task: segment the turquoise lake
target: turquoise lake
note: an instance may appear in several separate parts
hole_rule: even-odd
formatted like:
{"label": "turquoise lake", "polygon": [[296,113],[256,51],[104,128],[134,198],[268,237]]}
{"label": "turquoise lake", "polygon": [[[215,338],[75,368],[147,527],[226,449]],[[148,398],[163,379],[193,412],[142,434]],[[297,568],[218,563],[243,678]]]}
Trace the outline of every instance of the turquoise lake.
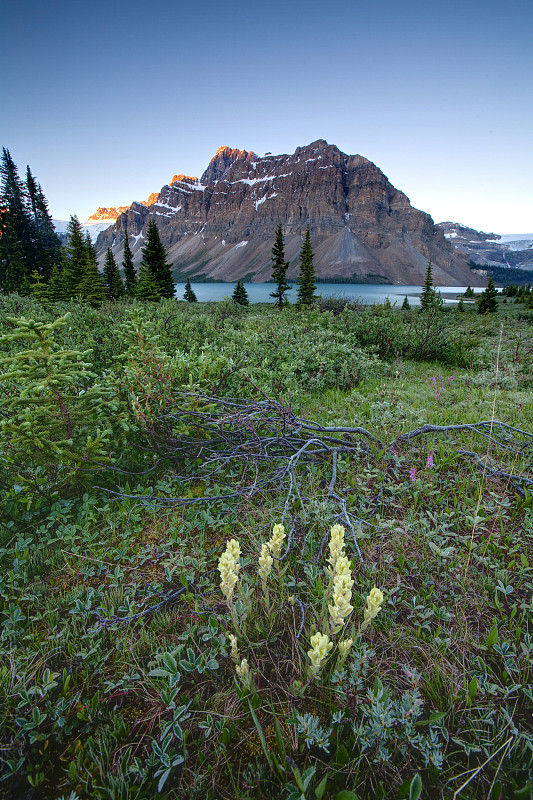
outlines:
{"label": "turquoise lake", "polygon": [[[397,285],[350,284],[321,283],[317,285],[316,294],[323,296],[343,297],[353,300],[358,300],[365,304],[383,303],[388,296],[391,304],[401,305],[405,296],[409,298],[410,305],[419,305],[419,297],[423,286]],[[214,301],[219,301],[232,295],[236,284],[223,282],[203,283],[196,283],[192,282],[192,286],[199,302]],[[274,302],[269,293],[274,292],[275,285],[271,283],[244,283],[250,303],[265,303]],[[465,291],[467,287],[436,287],[441,294],[445,304],[457,304],[457,296]],[[177,283],[176,288],[176,297],[182,300],[185,287],[185,283]],[[287,295],[290,302],[294,303],[297,299],[297,286],[293,286]],[[480,288],[474,288],[476,294],[484,290]]]}

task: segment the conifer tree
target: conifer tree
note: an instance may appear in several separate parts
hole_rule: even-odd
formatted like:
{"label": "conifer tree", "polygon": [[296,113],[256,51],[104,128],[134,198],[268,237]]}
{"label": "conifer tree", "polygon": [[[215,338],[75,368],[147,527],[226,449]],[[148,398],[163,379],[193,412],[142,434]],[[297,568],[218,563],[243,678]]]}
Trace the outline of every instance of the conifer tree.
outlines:
{"label": "conifer tree", "polygon": [[461,297],[457,306],[457,312],[462,313],[466,312],[465,311],[465,308],[463,300],[463,298]]}
{"label": "conifer tree", "polygon": [[21,287],[24,279],[35,268],[32,235],[32,227],[26,188],[19,176],[17,168],[8,149],[3,148],[0,166],[0,173],[2,180],[1,194],[2,218],[2,246],[0,256],[0,277],[2,281],[0,287],[8,291],[15,291]]}
{"label": "conifer tree", "polygon": [[249,298],[242,279],[239,279],[235,287],[232,297],[233,302],[240,305],[245,306],[249,306]]}
{"label": "conifer tree", "polygon": [[39,248],[38,259],[38,264],[39,270],[45,281],[49,281],[53,267],[61,262],[61,243],[54,227],[48,205],[40,184],[38,184],[35,203],[36,207],[36,215],[35,219],[37,243]]}
{"label": "conifer tree", "polygon": [[475,297],[475,294],[473,290],[469,285],[466,290],[464,294],[464,298],[469,299],[471,299]]}
{"label": "conifer tree", "polygon": [[63,271],[56,265],[52,268],[52,273],[48,282],[47,289],[47,296],[49,300],[56,302],[66,300],[69,296],[65,287],[64,276]]}
{"label": "conifer tree", "polygon": [[124,242],[124,249],[122,265],[124,269],[125,288],[125,292],[128,297],[133,298],[135,295],[137,281],[137,277],[133,263],[133,258],[131,248],[130,250],[128,235],[126,230]]}
{"label": "conifer tree", "polygon": [[420,296],[420,310],[425,311],[432,308],[439,308],[443,306],[443,301],[440,292],[436,291],[433,285],[432,264],[431,260],[429,260],[427,267],[423,290]]}
{"label": "conifer tree", "polygon": [[78,286],[78,293],[81,298],[92,306],[97,308],[106,300],[106,294],[104,285],[96,263],[88,251],[86,254],[86,261],[82,280]]}
{"label": "conifer tree", "polygon": [[310,305],[314,302],[316,286],[313,260],[314,256],[312,249],[310,235],[310,228],[308,224],[304,241],[300,253],[300,269],[298,281],[299,282],[298,295],[298,305]]}
{"label": "conifer tree", "polygon": [[42,276],[36,271],[31,274],[30,291],[31,296],[40,301],[44,301],[48,299],[48,287],[43,280]]}
{"label": "conifer tree", "polygon": [[405,298],[401,307],[402,309],[407,311],[411,310],[411,306],[410,304],[407,296],[405,296]]}
{"label": "conifer tree", "polygon": [[21,243],[17,234],[17,227],[9,209],[2,202],[0,209],[0,291],[13,292],[20,288],[27,273],[27,260]]}
{"label": "conifer tree", "polygon": [[197,302],[197,298],[195,293],[191,285],[189,276],[187,277],[184,294],[184,299],[189,303],[193,302]]}
{"label": "conifer tree", "polygon": [[119,271],[112,252],[108,247],[106,255],[103,272],[103,281],[106,293],[108,299],[117,301],[123,298],[124,294],[124,286],[121,279]]}
{"label": "conifer tree", "polygon": [[0,338],[0,343],[21,343],[24,349],[0,356],[0,381],[10,381],[10,398],[6,405],[6,413],[0,423],[0,435],[9,443],[8,449],[27,457],[12,465],[13,471],[31,471],[24,462],[41,464],[60,481],[66,478],[65,469],[58,474],[57,465],[77,467],[85,459],[95,458],[99,461],[104,457],[102,446],[110,434],[108,421],[110,409],[118,407],[110,400],[113,390],[89,384],[95,376],[87,359],[90,352],[60,348],[55,339],[55,331],[66,324],[70,313],[49,324],[25,318],[9,318],[13,330]]}
{"label": "conifer tree", "polygon": [[141,265],[138,278],[136,283],[135,296],[138,300],[158,302],[161,298],[159,287],[149,267],[145,265]]}
{"label": "conifer tree", "polygon": [[275,291],[269,295],[275,299],[275,303],[281,308],[286,302],[285,295],[292,287],[287,284],[286,279],[286,274],[289,263],[285,261],[283,236],[281,223],[276,228],[276,236],[274,245],[272,249],[272,277],[277,286]]}
{"label": "conifer tree", "polygon": [[498,304],[496,298],[498,296],[498,292],[495,287],[494,281],[492,276],[490,276],[488,282],[488,286],[481,294],[478,303],[478,314],[492,313],[496,312],[498,308]]}
{"label": "conifer tree", "polygon": [[175,295],[175,286],[172,278],[171,265],[166,263],[167,254],[165,248],[161,242],[157,226],[154,220],[150,220],[147,230],[147,242],[142,251],[142,265],[149,268],[159,288],[160,296],[164,298],[173,298]]}
{"label": "conifer tree", "polygon": [[88,256],[94,260],[94,253],[91,246],[90,252],[88,252],[87,243],[82,227],[76,215],[70,217],[67,229],[67,234],[68,238],[65,250],[65,263],[63,269],[64,283],[64,287],[67,297],[74,297],[78,292],[79,286],[84,279]]}

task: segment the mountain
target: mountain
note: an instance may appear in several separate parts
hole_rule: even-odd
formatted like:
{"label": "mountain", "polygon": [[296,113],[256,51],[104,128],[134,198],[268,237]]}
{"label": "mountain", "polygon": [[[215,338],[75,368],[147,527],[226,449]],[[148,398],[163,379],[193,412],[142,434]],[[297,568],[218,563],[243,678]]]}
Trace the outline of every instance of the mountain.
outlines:
{"label": "mountain", "polygon": [[[106,218],[105,216],[99,219],[94,219],[95,215],[92,215],[88,220],[81,223],[81,226],[84,231],[89,233],[91,240],[95,242],[99,234],[115,222],[119,214],[114,218]],[[52,219],[55,230],[64,245],[67,240],[67,231],[69,220]],[[107,209],[98,209],[98,211],[107,211]],[[126,205],[125,209],[130,208]]]}
{"label": "mountain", "polygon": [[528,270],[533,270],[533,234],[511,234],[501,235],[481,232],[458,223],[450,222],[442,222],[435,226],[443,232],[444,236],[456,249],[474,263],[481,265],[518,268]]}
{"label": "mountain", "polygon": [[452,285],[483,284],[483,279],[470,272],[465,256],[453,248],[428,214],[413,208],[405,194],[394,188],[376,164],[359,155],[348,155],[321,139],[307,146],[299,148],[291,155],[257,155],[250,151],[220,147],[201,178],[178,175],[147,203],[135,202],[117,217],[113,225],[99,234],[96,245],[101,258],[109,246],[121,261],[124,237],[127,229],[135,261],[139,263],[149,220],[154,218],[174,269],[174,277],[234,281],[242,277],[261,282],[271,278],[271,251],[277,224],[282,223],[290,281],[298,275],[298,257],[306,227],[310,225],[317,277],[368,282],[386,281],[407,284],[423,284],[428,259],[432,260],[435,283]]}

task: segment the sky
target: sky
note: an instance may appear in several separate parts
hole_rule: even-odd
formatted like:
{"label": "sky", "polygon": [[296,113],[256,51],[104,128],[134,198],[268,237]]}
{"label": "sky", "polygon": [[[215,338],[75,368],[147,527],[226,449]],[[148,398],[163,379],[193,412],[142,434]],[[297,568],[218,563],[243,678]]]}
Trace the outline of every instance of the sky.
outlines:
{"label": "sky", "polygon": [[0,145],[9,149],[22,175],[28,163],[45,191],[53,217],[66,220],[74,212],[83,221],[100,206],[127,205],[157,191],[177,173],[199,176],[222,144],[256,152],[289,153],[320,138],[350,154],[360,154],[374,162],[416,207],[430,213],[435,221],[455,221],[491,233],[533,232],[533,3],[529,0],[395,1],[345,0],[290,0],[213,2],[116,0],[102,1],[29,0],[4,4],[0,37]]}

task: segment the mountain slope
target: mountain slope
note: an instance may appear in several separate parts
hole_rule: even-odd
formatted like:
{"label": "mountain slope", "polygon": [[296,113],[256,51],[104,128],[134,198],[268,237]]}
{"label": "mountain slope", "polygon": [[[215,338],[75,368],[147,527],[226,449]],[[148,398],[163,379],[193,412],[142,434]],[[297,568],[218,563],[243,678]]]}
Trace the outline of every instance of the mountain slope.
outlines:
{"label": "mountain slope", "polygon": [[184,275],[231,281],[247,276],[258,282],[271,278],[271,251],[276,225],[282,223],[289,268],[288,275],[293,281],[298,271],[298,256],[306,226],[310,224],[317,277],[362,280],[375,275],[398,283],[419,284],[423,282],[428,259],[433,260],[435,284],[464,285],[483,281],[469,271],[466,258],[451,246],[429,215],[413,208],[405,194],[395,189],[377,166],[360,155],[347,155],[323,140],[319,140],[288,155],[267,155],[261,158],[251,152],[223,147],[218,150],[200,180],[182,175],[175,175],[172,183],[163,187],[151,206],[136,202],[97,238],[97,248],[100,255],[110,246],[120,260],[127,229],[136,262],[140,261],[148,220],[155,219],[178,278]]}
{"label": "mountain slope", "polygon": [[476,264],[504,267],[509,267],[533,270],[533,234],[513,234],[501,235],[477,231],[459,223],[449,222],[443,222],[436,225],[459,253],[463,254]]}

